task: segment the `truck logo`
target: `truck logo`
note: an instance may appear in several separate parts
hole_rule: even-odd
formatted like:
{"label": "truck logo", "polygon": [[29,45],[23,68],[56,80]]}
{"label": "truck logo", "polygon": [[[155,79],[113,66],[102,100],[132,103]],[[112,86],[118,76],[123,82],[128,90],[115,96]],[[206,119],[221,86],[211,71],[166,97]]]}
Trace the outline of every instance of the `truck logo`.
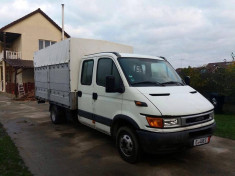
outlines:
{"label": "truck logo", "polygon": [[201,116],[196,118],[195,119],[196,122],[204,120],[204,116]]}

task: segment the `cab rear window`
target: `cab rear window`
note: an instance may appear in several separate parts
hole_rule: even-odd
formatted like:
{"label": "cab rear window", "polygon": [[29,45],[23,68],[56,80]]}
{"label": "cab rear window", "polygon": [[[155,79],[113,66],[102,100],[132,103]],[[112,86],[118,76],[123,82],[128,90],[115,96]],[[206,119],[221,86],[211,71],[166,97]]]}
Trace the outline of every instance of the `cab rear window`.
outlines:
{"label": "cab rear window", "polygon": [[84,85],[91,85],[92,81],[93,68],[94,62],[93,60],[86,60],[88,61],[84,61],[83,64],[82,69],[81,84]]}

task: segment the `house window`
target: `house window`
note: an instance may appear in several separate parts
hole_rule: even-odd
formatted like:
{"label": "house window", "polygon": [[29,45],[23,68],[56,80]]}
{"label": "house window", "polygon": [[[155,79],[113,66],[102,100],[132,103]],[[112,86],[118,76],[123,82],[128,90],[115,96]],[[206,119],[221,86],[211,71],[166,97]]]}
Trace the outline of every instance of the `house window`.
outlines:
{"label": "house window", "polygon": [[43,40],[39,40],[39,50],[44,48],[44,44]]}
{"label": "house window", "polygon": [[55,41],[45,40],[39,40],[39,50],[47,47],[56,43]]}

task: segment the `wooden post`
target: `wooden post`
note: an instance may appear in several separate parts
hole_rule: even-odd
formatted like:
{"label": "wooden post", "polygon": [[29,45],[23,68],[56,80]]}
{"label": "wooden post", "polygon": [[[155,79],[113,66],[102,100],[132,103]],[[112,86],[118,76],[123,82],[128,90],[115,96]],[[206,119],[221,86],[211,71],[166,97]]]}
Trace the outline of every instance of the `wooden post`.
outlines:
{"label": "wooden post", "polygon": [[17,98],[17,68],[15,68],[15,81],[14,79],[15,87],[15,98]]}
{"label": "wooden post", "polygon": [[2,63],[3,67],[3,92],[6,92],[6,65],[5,61],[6,57],[6,34],[4,31],[3,35],[4,43],[4,55]]}
{"label": "wooden post", "polygon": [[4,59],[6,59],[6,32],[3,33],[4,47]]}

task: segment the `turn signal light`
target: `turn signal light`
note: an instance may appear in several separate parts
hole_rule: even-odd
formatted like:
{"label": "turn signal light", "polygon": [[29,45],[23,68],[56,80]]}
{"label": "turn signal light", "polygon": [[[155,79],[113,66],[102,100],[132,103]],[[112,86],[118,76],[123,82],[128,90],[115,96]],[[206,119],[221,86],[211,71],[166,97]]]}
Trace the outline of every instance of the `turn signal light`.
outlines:
{"label": "turn signal light", "polygon": [[135,101],[136,106],[147,107],[147,104],[145,102]]}
{"label": "turn signal light", "polygon": [[160,118],[146,117],[146,118],[148,122],[151,127],[159,128],[163,128],[163,120],[164,119]]}

